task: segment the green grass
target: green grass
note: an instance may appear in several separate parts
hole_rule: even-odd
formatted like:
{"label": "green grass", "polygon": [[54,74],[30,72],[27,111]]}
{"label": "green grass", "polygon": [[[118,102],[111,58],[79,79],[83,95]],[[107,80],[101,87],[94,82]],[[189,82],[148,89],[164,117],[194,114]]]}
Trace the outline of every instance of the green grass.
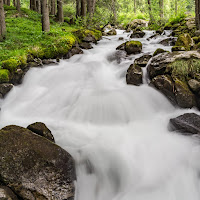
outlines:
{"label": "green grass", "polygon": [[45,48],[49,45],[55,43],[58,39],[58,37],[64,37],[70,39],[75,36],[71,33],[81,27],[70,26],[66,23],[59,24],[55,22],[51,18],[51,31],[47,33],[42,32],[41,15],[35,12],[25,8],[21,8],[21,13],[19,14],[14,7],[9,6],[5,6],[6,14],[6,25],[7,31],[6,40],[0,43],[0,66],[2,66],[2,61],[12,58],[16,59],[20,56],[26,55],[28,50],[32,47]]}
{"label": "green grass", "polygon": [[199,73],[200,71],[200,60],[198,59],[190,59],[188,60],[178,60],[172,63],[169,67],[170,67],[172,71],[172,75],[177,76],[182,76],[186,77],[192,74]]}

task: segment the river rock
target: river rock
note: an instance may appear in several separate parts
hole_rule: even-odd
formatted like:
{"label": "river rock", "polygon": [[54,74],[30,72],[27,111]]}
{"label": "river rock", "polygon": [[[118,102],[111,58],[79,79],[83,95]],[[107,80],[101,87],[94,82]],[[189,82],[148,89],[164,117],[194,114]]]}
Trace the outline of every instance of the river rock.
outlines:
{"label": "river rock", "polygon": [[4,96],[13,88],[13,84],[7,83],[2,83],[4,84],[0,84],[0,98],[6,97]]}
{"label": "river rock", "polygon": [[157,39],[157,37],[161,36],[159,35],[161,34],[157,33],[153,35],[146,39],[149,41],[152,39]]}
{"label": "river rock", "polygon": [[107,58],[108,60],[108,61],[112,62],[113,61],[117,61],[118,64],[121,63],[121,60],[126,58],[126,52],[124,51],[118,50],[120,51],[117,51],[110,55],[109,54]]}
{"label": "river rock", "polygon": [[0,186],[0,199],[3,200],[18,200],[17,196],[13,193],[11,189],[5,186]]}
{"label": "river rock", "polygon": [[113,28],[105,34],[108,36],[115,35],[117,35],[117,33],[115,29]]}
{"label": "river rock", "polygon": [[151,79],[158,75],[163,75],[165,72],[166,74],[166,69],[170,63],[172,63],[177,60],[186,59],[184,60],[192,58],[200,59],[200,53],[197,51],[184,51],[182,52],[168,52],[160,54],[152,58],[150,63],[149,64],[147,68],[150,79]]}
{"label": "river rock", "polygon": [[83,50],[79,47],[74,47],[62,58],[68,59],[77,54],[83,54]]}
{"label": "river rock", "polygon": [[46,126],[44,123],[40,122],[36,122],[32,124],[27,127],[27,129],[28,129],[37,134],[44,137],[53,142],[55,142],[54,138],[51,132]]}
{"label": "river rock", "polygon": [[193,92],[198,93],[200,90],[200,81],[199,81],[195,79],[190,79],[188,82],[189,87],[190,87]]}
{"label": "river rock", "polygon": [[135,29],[139,27],[147,27],[149,22],[141,19],[136,19],[134,20],[130,23],[127,25],[126,29],[130,28],[131,29]]}
{"label": "river rock", "polygon": [[43,59],[42,62],[43,65],[54,65],[58,63],[52,59]]}
{"label": "river rock", "polygon": [[146,67],[147,64],[152,57],[152,55],[144,55],[140,57],[136,59],[135,58],[134,64],[139,65],[141,67]]}
{"label": "river rock", "polygon": [[143,38],[145,34],[145,32],[141,31],[135,31],[131,34],[130,38]]}
{"label": "river rock", "polygon": [[176,77],[175,79],[174,77],[175,87],[175,95],[178,106],[180,106],[182,108],[191,108],[197,106],[197,104],[195,96],[189,88],[186,82],[187,81],[184,81]]}
{"label": "river rock", "polygon": [[176,42],[177,39],[172,37],[165,39],[159,42],[159,44],[161,44],[165,46],[174,46]]}
{"label": "river rock", "polygon": [[194,42],[190,35],[191,34],[186,33],[179,35],[179,36],[175,44],[176,47],[184,47],[186,51],[187,51],[191,50],[194,45]]}
{"label": "river rock", "polygon": [[174,92],[174,83],[172,79],[169,75],[159,75],[155,77],[152,80],[151,84],[152,84],[160,91],[166,96],[167,96],[169,100],[173,103],[176,103],[176,100]]}
{"label": "river rock", "polygon": [[20,198],[30,200],[44,200],[53,199],[55,200],[74,199],[74,182],[76,178],[75,171],[74,161],[70,154],[55,144],[43,137],[37,135],[25,128],[17,126],[11,125],[0,130],[0,175],[2,183],[12,189]]}
{"label": "river rock", "polygon": [[115,49],[118,50],[125,50],[129,56],[131,54],[136,54],[141,53],[142,49],[142,43],[138,41],[130,41],[126,42],[120,45]]}
{"label": "river rock", "polygon": [[175,118],[170,119],[170,123],[169,123],[171,131],[177,131],[183,133],[187,135],[200,134],[200,116],[194,113],[186,113],[182,115]]}
{"label": "river rock", "polygon": [[[10,81],[13,85],[17,85],[22,83],[23,78],[25,74],[25,72],[21,69],[17,69],[13,74],[11,78],[11,81]],[[37,66],[38,68],[38,65],[39,64],[35,63]]]}
{"label": "river rock", "polygon": [[160,48],[159,48],[157,49],[156,50],[153,54],[153,56],[157,56],[157,55],[162,53],[169,52]]}
{"label": "river rock", "polygon": [[141,67],[135,64],[131,64],[133,65],[130,65],[129,69],[127,70],[126,79],[127,84],[130,84],[138,86],[142,84],[143,82],[142,77],[143,79],[143,73]]}
{"label": "river rock", "polygon": [[79,44],[80,48],[85,49],[92,49],[93,48],[91,44],[86,42],[83,42]]}

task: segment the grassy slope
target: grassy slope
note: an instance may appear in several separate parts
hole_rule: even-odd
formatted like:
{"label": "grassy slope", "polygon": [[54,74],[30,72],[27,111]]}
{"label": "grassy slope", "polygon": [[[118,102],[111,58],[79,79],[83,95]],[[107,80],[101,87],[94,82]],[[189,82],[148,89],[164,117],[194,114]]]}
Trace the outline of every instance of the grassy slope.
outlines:
{"label": "grassy slope", "polygon": [[28,9],[22,8],[20,15],[14,7],[10,7],[6,6],[5,9],[6,13],[6,17],[7,35],[5,42],[0,42],[0,62],[7,59],[17,57],[26,53],[29,48],[33,46],[42,45],[46,45],[50,44],[55,41],[58,37],[65,36],[72,36],[71,32],[77,30],[78,27],[70,26],[66,23],[61,24],[54,22],[51,18],[51,31],[48,33],[43,33],[41,30],[41,15],[35,12]]}

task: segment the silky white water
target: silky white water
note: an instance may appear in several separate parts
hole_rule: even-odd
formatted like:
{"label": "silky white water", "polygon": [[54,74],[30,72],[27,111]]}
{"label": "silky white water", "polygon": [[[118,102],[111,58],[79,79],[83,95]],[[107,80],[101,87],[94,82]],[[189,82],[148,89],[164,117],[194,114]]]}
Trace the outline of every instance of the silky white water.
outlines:
{"label": "silky white water", "polygon": [[129,38],[129,34],[118,31],[118,35],[107,37],[100,41],[98,45],[94,45],[94,49],[85,51],[83,55],[77,55],[68,60],[63,61],[58,65],[31,69],[25,77],[22,85],[13,88],[6,98],[0,102],[1,108],[0,117],[1,127],[12,124],[20,125],[24,127],[36,121],[44,122],[51,130],[58,144],[67,150],[75,158],[77,171],[76,194],[75,200],[200,200],[200,183],[199,179],[200,161],[200,148],[198,138],[191,138],[169,132],[167,128],[169,119],[186,112],[199,112],[192,110],[175,109],[164,96],[154,89],[149,87],[145,78],[143,85],[139,87],[126,84],[125,76],[129,65],[133,63],[134,59],[145,53],[153,53],[157,48],[172,49],[158,44],[158,42],[168,36],[163,36],[149,41],[145,39],[154,33],[147,30],[145,38],[137,39],[143,43],[143,53],[122,59],[120,64],[115,58],[116,47],[124,41],[118,41],[119,37]]}

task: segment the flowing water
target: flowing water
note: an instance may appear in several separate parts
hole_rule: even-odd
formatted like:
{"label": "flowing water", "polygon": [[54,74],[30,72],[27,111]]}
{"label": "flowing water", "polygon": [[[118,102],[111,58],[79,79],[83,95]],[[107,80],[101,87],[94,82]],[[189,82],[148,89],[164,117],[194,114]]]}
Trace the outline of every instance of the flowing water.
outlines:
{"label": "flowing water", "polygon": [[107,37],[100,41],[98,45],[94,45],[94,49],[84,51],[84,55],[77,55],[68,60],[63,61],[58,65],[31,69],[25,77],[22,85],[13,88],[6,98],[0,102],[1,106],[0,122],[2,127],[11,124],[21,125],[25,127],[29,124],[38,121],[44,122],[52,131],[57,143],[67,150],[75,158],[77,171],[76,194],[76,200],[194,200],[200,200],[200,183],[199,179],[200,161],[200,148],[198,139],[183,136],[169,132],[167,128],[169,119],[185,112],[198,112],[193,110],[183,110],[174,108],[164,96],[154,89],[148,86],[146,79],[144,78],[145,84],[139,87],[126,84],[125,77],[127,69],[134,59],[145,53],[152,53],[159,47],[171,50],[157,43],[168,36],[162,36],[147,42],[146,38],[152,35],[153,31],[147,31],[145,38],[139,39],[143,44],[143,53],[125,58],[119,64],[115,58],[115,48],[123,42],[118,40],[119,37],[129,38],[129,34],[118,31],[118,35]]}

